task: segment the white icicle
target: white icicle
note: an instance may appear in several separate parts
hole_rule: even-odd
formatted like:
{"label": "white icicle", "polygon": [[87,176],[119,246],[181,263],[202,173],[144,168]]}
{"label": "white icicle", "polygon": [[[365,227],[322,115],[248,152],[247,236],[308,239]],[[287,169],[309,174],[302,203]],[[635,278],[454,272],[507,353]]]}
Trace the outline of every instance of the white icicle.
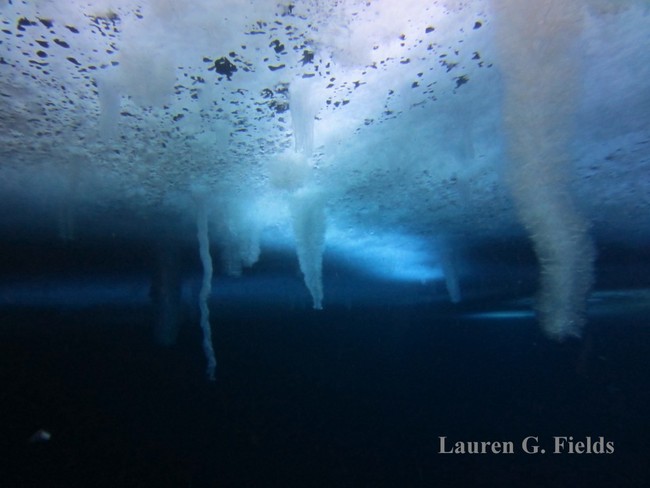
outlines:
{"label": "white icicle", "polygon": [[530,234],[541,269],[541,280],[537,308],[543,328],[550,337],[561,340],[568,336],[579,336],[583,325],[587,299],[593,280],[594,247],[588,231],[590,225],[580,214],[570,195],[571,141],[574,135],[573,121],[576,109],[576,93],[580,86],[580,67],[572,45],[580,34],[583,23],[580,2],[567,2],[563,0],[548,0],[533,3],[516,0],[498,0],[500,19],[497,39],[503,59],[505,94],[503,111],[510,155],[507,175],[522,223]]}
{"label": "white icicle", "polygon": [[325,219],[324,203],[322,195],[318,191],[307,189],[301,189],[294,194],[291,201],[291,213],[300,268],[304,276],[305,283],[312,296],[313,302],[313,308],[318,310],[322,309],[323,290],[322,277],[322,259],[324,248],[326,224]]}
{"label": "white icicle", "polygon": [[201,260],[203,267],[203,276],[201,289],[199,295],[199,304],[201,316],[201,326],[203,333],[203,347],[207,362],[207,375],[210,381],[215,381],[216,360],[212,342],[209,314],[208,299],[211,292],[211,284],[213,272],[212,261],[209,246],[208,221],[207,210],[205,202],[200,202],[197,215],[197,235],[199,243],[199,251]]}
{"label": "white icicle", "polygon": [[313,151],[314,129],[314,121],[318,110],[318,106],[312,91],[312,86],[309,81],[302,79],[297,79],[292,82],[290,89],[290,108],[295,144],[295,151],[309,157],[311,156]]}

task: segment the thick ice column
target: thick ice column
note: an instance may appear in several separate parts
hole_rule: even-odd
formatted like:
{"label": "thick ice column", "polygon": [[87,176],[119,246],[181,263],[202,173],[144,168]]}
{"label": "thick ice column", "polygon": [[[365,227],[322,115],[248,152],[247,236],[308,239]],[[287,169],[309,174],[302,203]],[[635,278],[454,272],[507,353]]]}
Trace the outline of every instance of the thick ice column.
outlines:
{"label": "thick ice column", "polygon": [[313,309],[322,309],[323,290],[322,277],[322,259],[324,248],[326,224],[325,219],[324,200],[320,192],[308,188],[304,188],[295,192],[290,203],[290,208],[300,268],[303,274],[305,283],[313,299]]}
{"label": "thick ice column", "polygon": [[521,220],[531,236],[541,268],[541,281],[537,307],[542,326],[549,336],[560,340],[568,336],[579,336],[583,325],[587,298],[593,279],[594,248],[588,233],[589,224],[579,213],[570,196],[570,172],[571,156],[569,148],[573,133],[572,124],[579,86],[579,56],[574,51],[581,27],[581,0],[543,0],[524,2],[517,0],[495,0],[498,17],[497,36],[505,85],[503,112],[505,129],[509,148],[509,160],[506,173]]}
{"label": "thick ice column", "polygon": [[224,271],[230,276],[240,276],[244,267],[251,267],[258,261],[260,253],[260,227],[250,216],[248,212],[230,205],[226,212],[222,226],[219,230],[222,262]]}
{"label": "thick ice column", "polygon": [[211,292],[211,286],[213,271],[212,262],[209,245],[208,218],[206,203],[204,200],[199,202],[199,206],[197,214],[197,233],[199,244],[199,251],[203,269],[202,285],[199,294],[200,322],[203,333],[203,347],[207,362],[207,373],[209,380],[215,381],[216,360],[213,348],[209,318],[209,311],[208,302]]}
{"label": "thick ice column", "polygon": [[295,191],[291,197],[290,208],[300,267],[307,287],[312,297],[314,309],[322,309],[323,290],[322,277],[322,257],[324,249],[325,229],[325,217],[323,196],[317,191],[305,185],[309,172],[307,160],[313,154],[314,136],[314,122],[318,107],[310,81],[303,79],[296,79],[291,84],[289,92],[290,106],[295,143],[296,158],[284,158],[272,168],[272,180],[276,187]]}
{"label": "thick ice column", "polygon": [[314,127],[314,121],[318,108],[312,93],[310,82],[308,80],[298,79],[291,83],[289,94],[290,100],[290,110],[294,135],[296,152],[301,153],[308,157],[312,155],[313,151]]}

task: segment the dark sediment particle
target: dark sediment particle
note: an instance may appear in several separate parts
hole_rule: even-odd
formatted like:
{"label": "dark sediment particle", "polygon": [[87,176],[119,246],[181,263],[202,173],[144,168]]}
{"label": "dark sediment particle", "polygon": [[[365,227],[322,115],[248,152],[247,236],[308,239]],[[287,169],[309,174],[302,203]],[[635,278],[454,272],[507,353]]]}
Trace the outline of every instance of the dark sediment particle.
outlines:
{"label": "dark sediment particle", "polygon": [[36,21],[31,21],[25,17],[21,17],[17,22],[17,30],[21,31],[25,31],[25,27],[35,26],[38,25]]}
{"label": "dark sediment particle", "polygon": [[303,57],[299,60],[301,61],[303,66],[309,63],[312,63],[314,58],[314,52],[309,50],[304,50],[303,53]]}
{"label": "dark sediment particle", "polygon": [[268,67],[270,71],[277,71],[277,70],[285,68],[285,64],[282,64],[278,65],[269,65]]}
{"label": "dark sediment particle", "polygon": [[269,47],[273,47],[274,51],[278,54],[279,54],[285,51],[285,46],[279,40],[275,39],[270,43]]}
{"label": "dark sediment particle", "polygon": [[449,72],[457,66],[459,64],[456,62],[452,62],[444,60],[439,62],[444,67],[446,68],[446,72]]}
{"label": "dark sediment particle", "polygon": [[460,76],[455,78],[456,82],[456,88],[458,88],[463,85],[469,82],[469,79],[467,75],[462,75]]}
{"label": "dark sediment particle", "polygon": [[53,41],[58,45],[64,48],[68,48],[70,47],[68,43],[62,40],[55,38]]}
{"label": "dark sediment particle", "polygon": [[275,100],[271,100],[273,101],[269,102],[269,107],[279,114],[286,112],[289,108],[289,104],[287,102]]}
{"label": "dark sediment particle", "polygon": [[478,21],[476,21],[473,27],[474,30],[478,29],[482,27],[482,22]]}
{"label": "dark sediment particle", "polygon": [[289,90],[289,83],[283,82],[279,82],[275,87],[275,92],[280,95],[287,95]]}
{"label": "dark sediment particle", "polygon": [[226,76],[228,80],[231,80],[233,73],[237,71],[237,67],[225,57],[221,57],[215,61],[213,67],[209,69],[214,69],[218,73]]}

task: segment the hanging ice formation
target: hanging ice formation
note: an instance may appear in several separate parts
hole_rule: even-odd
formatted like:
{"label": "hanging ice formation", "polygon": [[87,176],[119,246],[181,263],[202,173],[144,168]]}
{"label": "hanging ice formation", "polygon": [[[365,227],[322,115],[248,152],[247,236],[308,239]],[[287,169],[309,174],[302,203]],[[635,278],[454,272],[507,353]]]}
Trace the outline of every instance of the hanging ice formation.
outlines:
{"label": "hanging ice formation", "polygon": [[[221,246],[225,272],[236,275],[258,256],[260,232],[277,253],[291,252],[287,236],[295,235],[296,254],[315,307],[323,306],[322,262],[327,220],[328,242],[342,265],[358,266],[359,271],[391,281],[438,280],[441,267],[452,301],[462,298],[459,278],[486,271],[469,260],[453,265],[461,250],[451,242],[453,252],[434,263],[435,237],[458,235],[468,249],[482,250],[526,228],[542,268],[538,309],[544,329],[556,339],[579,334],[593,274],[594,252],[583,210],[594,222],[594,234],[603,246],[624,244],[628,238],[644,244],[650,239],[647,217],[649,189],[647,143],[649,139],[650,19],[647,0],[409,0],[276,2],[261,0],[221,2],[225,8],[211,8],[213,1],[0,1],[4,26],[0,33],[0,160],[0,225],[7,236],[35,236],[57,221],[62,239],[110,236],[158,243],[161,230],[184,232],[185,214],[197,229],[204,276],[199,308],[210,370],[215,370],[208,312],[212,267],[208,245]],[[202,204],[188,205],[187,184],[195,181],[239,203],[249,214],[229,213],[209,195]],[[413,237],[421,238],[426,270],[412,270],[420,250],[401,249]],[[261,266],[246,292],[266,294],[267,270]],[[160,312],[171,319],[178,302],[176,277],[169,282],[171,312]],[[173,319],[159,330],[164,341],[172,339]],[[266,159],[281,160],[276,169],[260,167]],[[508,287],[509,274],[503,276],[504,293],[528,289]],[[343,292],[344,299],[366,298],[365,289],[361,294]],[[497,184],[504,175],[510,196]],[[237,220],[248,215],[259,228]],[[571,161],[576,161],[576,178],[571,178]],[[409,293],[405,300],[419,301],[419,295]]]}
{"label": "hanging ice formation", "polygon": [[241,276],[243,268],[252,266],[258,261],[260,254],[260,227],[239,205],[233,202],[227,202],[222,205],[225,210],[221,218],[221,224],[217,229],[218,240],[221,249],[222,267],[229,276]]}
{"label": "hanging ice formation", "polygon": [[579,336],[583,325],[587,298],[593,279],[594,248],[588,232],[589,223],[578,213],[570,195],[569,181],[571,158],[569,147],[573,135],[572,120],[576,106],[579,68],[571,46],[580,33],[582,2],[559,0],[524,2],[517,0],[500,0],[498,40],[504,66],[505,90],[503,113],[506,132],[509,139],[509,160],[507,175],[521,220],[530,234],[541,268],[541,277],[537,308],[543,329],[550,337],[561,340],[569,336]]}
{"label": "hanging ice formation", "polygon": [[310,83],[307,79],[296,79],[291,84],[289,93],[290,103],[290,107],[296,152],[301,153],[308,157],[313,153],[314,121],[318,108],[313,96]]}
{"label": "hanging ice formation", "polygon": [[305,185],[309,169],[307,160],[313,153],[314,121],[317,110],[317,105],[313,98],[308,81],[297,78],[290,87],[290,107],[294,134],[296,157],[294,162],[288,157],[282,170],[276,171],[277,179],[288,189],[295,190],[290,201],[290,210],[300,268],[303,274],[305,283],[312,297],[314,309],[322,309],[323,290],[322,277],[322,259],[324,248],[326,226],[323,194],[318,190]]}
{"label": "hanging ice formation", "polygon": [[208,300],[211,293],[211,286],[213,271],[212,262],[209,245],[208,220],[207,204],[204,198],[199,203],[197,214],[197,234],[199,245],[199,251],[203,269],[202,285],[199,294],[200,322],[203,333],[203,347],[207,362],[207,375],[210,381],[215,381],[216,360],[212,342],[209,314]]}
{"label": "hanging ice formation", "polygon": [[305,283],[313,298],[313,308],[318,310],[322,309],[323,290],[322,277],[322,258],[325,240],[325,216],[323,196],[319,191],[313,189],[305,188],[297,191],[292,197],[290,207],[300,268],[303,274]]}

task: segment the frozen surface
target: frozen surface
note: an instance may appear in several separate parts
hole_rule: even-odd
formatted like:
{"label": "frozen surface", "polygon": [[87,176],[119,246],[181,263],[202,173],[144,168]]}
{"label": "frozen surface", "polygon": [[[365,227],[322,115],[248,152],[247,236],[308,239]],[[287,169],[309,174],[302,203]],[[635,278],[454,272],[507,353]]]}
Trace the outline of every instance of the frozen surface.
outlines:
{"label": "frozen surface", "polygon": [[[212,245],[221,258],[214,293],[219,294],[218,276],[239,274],[269,253],[292,253],[316,308],[328,305],[328,257],[338,264],[331,297],[361,296],[359,289],[346,290],[346,274],[363,273],[386,280],[428,286],[432,296],[445,287],[452,302],[461,301],[479,273],[469,257],[504,242],[532,243],[543,269],[538,310],[547,333],[556,338],[580,334],[589,289],[598,270],[597,250],[618,245],[642,248],[650,243],[650,15],[647,1],[584,0],[565,5],[557,0],[537,0],[529,10],[507,0],[326,2],[212,1],[3,1],[0,7],[0,175],[1,229],[6,234],[37,240],[127,239],[154,244],[162,237],[195,246],[197,206],[194,189],[203,188]],[[252,296],[264,301],[277,290],[252,285]],[[287,266],[287,277],[296,278],[296,266]]]}

